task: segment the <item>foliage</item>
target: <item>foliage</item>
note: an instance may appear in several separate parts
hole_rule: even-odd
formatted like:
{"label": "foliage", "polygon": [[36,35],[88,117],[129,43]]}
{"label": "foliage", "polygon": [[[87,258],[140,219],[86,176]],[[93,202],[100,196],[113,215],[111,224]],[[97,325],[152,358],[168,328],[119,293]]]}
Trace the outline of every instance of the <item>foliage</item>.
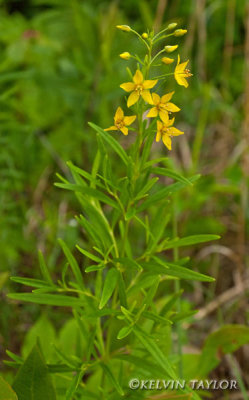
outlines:
{"label": "foliage", "polygon": [[[201,3],[203,8],[191,1],[167,3],[163,20],[163,1],[129,1],[124,2],[33,0],[29,4],[25,2],[2,1],[0,15],[0,46],[1,50],[0,101],[1,144],[0,171],[3,180],[0,190],[0,243],[1,265],[0,286],[3,297],[10,291],[15,301],[2,301],[0,342],[22,358],[9,352],[9,366],[19,366],[24,363],[39,337],[39,354],[43,353],[59,397],[76,398],[84,391],[84,398],[91,398],[100,385],[115,398],[128,389],[127,382],[138,371],[142,379],[157,370],[157,376],[166,377],[161,363],[169,363],[178,374],[180,365],[176,337],[179,333],[181,345],[194,345],[202,354],[182,354],[183,374],[188,379],[198,376],[200,357],[206,366],[203,378],[220,363],[229,375],[234,368],[227,365],[221,349],[227,340],[228,352],[234,351],[248,341],[246,330],[239,325],[248,322],[242,293],[225,303],[204,321],[195,322],[196,307],[203,307],[241,280],[246,283],[246,236],[248,232],[247,192],[248,178],[245,167],[246,142],[242,134],[245,119],[241,93],[244,89],[244,25],[246,2],[233,0]],[[172,153],[166,160],[164,148],[154,143],[139,159],[147,166],[130,189],[135,161],[128,169],[135,152],[130,146],[135,133],[131,131],[128,137],[115,140],[117,133],[108,134],[100,128],[110,126],[112,115],[118,105],[125,106],[118,85],[126,80],[123,62],[135,73],[134,59],[118,60],[117,54],[127,50],[127,33],[116,35],[114,26],[126,22],[142,33],[145,27],[154,25],[156,32],[163,28],[165,19],[188,27],[189,33],[179,46],[182,61],[189,57],[193,74],[189,89],[176,90],[177,84],[167,80],[167,91],[175,91],[174,102],[181,107],[176,126],[186,134],[174,139]],[[80,370],[84,353],[84,362],[100,355],[102,329],[105,346],[107,328],[114,333],[108,340],[115,355],[110,364],[92,365],[89,371]],[[128,287],[128,302],[132,315],[127,314],[125,291],[117,271],[117,264],[123,273],[129,272],[125,285],[138,275],[137,287]],[[142,58],[142,46],[135,40],[130,42],[128,52]],[[246,377],[246,353],[235,353],[242,366],[238,373]],[[120,203],[127,205],[124,193],[131,195],[133,189],[133,202],[122,216]],[[125,256],[113,257],[112,233]],[[58,186],[69,190],[62,192],[53,187],[54,173],[64,176]],[[14,371],[4,366],[3,378],[12,384]],[[23,293],[13,294],[17,289],[17,283],[34,288],[33,293],[22,287]],[[145,340],[136,329],[137,325],[152,335]],[[223,236],[219,244],[206,244],[218,234]],[[163,360],[151,343],[153,337],[166,360]],[[82,297],[86,298],[88,313],[82,315]],[[129,354],[117,354],[122,345],[128,347]],[[99,148],[92,171],[90,166],[96,152],[96,136]],[[45,260],[34,251],[38,246],[46,256]],[[111,305],[111,298],[116,298],[118,314]],[[167,37],[168,45],[174,45],[177,37]],[[157,68],[164,70],[172,68],[175,64],[166,64]],[[217,281],[211,284],[206,282],[210,273]],[[103,210],[104,220],[91,205]],[[185,292],[176,289],[178,277]],[[124,239],[126,223],[130,226],[125,243]],[[144,251],[145,258],[153,256],[153,260],[138,259]],[[140,393],[130,390],[128,395],[136,397]],[[208,333],[218,329],[217,333],[207,338]],[[119,295],[124,305],[119,310]],[[83,213],[75,222],[73,215]],[[8,275],[17,276],[8,283]],[[88,391],[81,385],[87,381]],[[86,125],[89,119],[97,124]],[[66,168],[63,162],[71,159]],[[39,277],[38,260],[42,271]],[[197,172],[204,175],[198,180]],[[96,327],[99,318],[102,325]],[[98,253],[93,245],[103,252]]]}

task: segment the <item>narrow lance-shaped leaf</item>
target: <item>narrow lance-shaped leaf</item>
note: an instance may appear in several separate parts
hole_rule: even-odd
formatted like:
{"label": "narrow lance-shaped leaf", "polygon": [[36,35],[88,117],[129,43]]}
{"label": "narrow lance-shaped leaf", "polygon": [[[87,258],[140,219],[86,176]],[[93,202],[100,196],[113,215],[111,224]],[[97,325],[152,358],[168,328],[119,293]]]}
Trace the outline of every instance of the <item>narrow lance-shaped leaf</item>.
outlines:
{"label": "narrow lance-shaped leaf", "polygon": [[51,287],[48,283],[48,282],[36,279],[31,278],[15,277],[11,277],[10,279],[15,282],[18,283],[28,286],[32,287],[41,288],[51,288]]}
{"label": "narrow lance-shaped leaf", "polygon": [[211,234],[202,234],[200,235],[196,235],[190,236],[183,238],[177,238],[167,242],[165,244],[163,247],[164,250],[174,248],[188,246],[195,244],[197,244],[211,241],[220,239],[220,236]]}
{"label": "narrow lance-shaped leaf", "polygon": [[70,296],[51,294],[26,293],[12,293],[8,294],[8,298],[10,298],[14,300],[24,301],[39,304],[55,306],[81,307],[84,305],[83,301],[79,298]]}
{"label": "narrow lance-shaped leaf", "polygon": [[102,309],[108,301],[112,295],[113,292],[116,286],[118,278],[118,273],[117,269],[113,268],[109,269],[111,270],[108,270],[105,280],[102,294],[99,306],[100,309]]}
{"label": "narrow lance-shaped leaf", "polygon": [[44,257],[41,251],[38,252],[39,263],[41,271],[42,274],[45,280],[51,285],[53,285],[53,281],[52,281],[48,268],[44,259]]}
{"label": "narrow lance-shaped leaf", "polygon": [[64,241],[62,239],[58,239],[60,245],[71,267],[77,283],[78,283],[81,289],[84,289],[84,286],[82,274],[77,262],[75,258]]}
{"label": "narrow lance-shaped leaf", "polygon": [[104,372],[108,377],[111,383],[115,388],[120,395],[123,396],[124,394],[124,393],[119,383],[110,369],[107,365],[101,362],[100,364]]}
{"label": "narrow lance-shaped leaf", "polygon": [[[163,199],[170,194],[182,189],[183,188],[189,184],[185,182],[179,182],[160,188],[159,190],[148,197],[141,205],[138,209],[137,211],[140,212],[144,211],[146,209],[150,206]],[[195,175],[188,180],[191,182],[193,182],[199,179],[200,175]]]}
{"label": "narrow lance-shaped leaf", "polygon": [[119,156],[125,164],[126,165],[128,165],[129,160],[128,157],[123,148],[117,141],[117,140],[112,137],[109,133],[105,131],[101,128],[93,123],[90,123],[89,121],[89,126],[99,133],[106,143],[108,143]]}
{"label": "narrow lance-shaped leaf", "polygon": [[56,183],[55,186],[63,189],[70,190],[75,192],[79,192],[83,194],[91,197],[103,202],[104,203],[110,205],[111,207],[119,209],[118,204],[112,199],[97,189],[86,186],[82,186],[78,184],[72,184]]}
{"label": "narrow lance-shaped leaf", "polygon": [[177,377],[172,365],[171,364],[167,358],[162,352],[157,345],[154,340],[150,338],[146,335],[144,335],[143,331],[137,327],[134,327],[134,332],[138,339],[152,356],[155,362],[159,364],[163,369],[169,377],[175,380],[177,379]]}
{"label": "narrow lance-shaped leaf", "polygon": [[76,244],[76,248],[84,255],[90,259],[98,263],[100,263],[103,261],[98,257],[89,252],[77,245]]}
{"label": "narrow lance-shaped leaf", "polygon": [[190,185],[192,185],[192,182],[178,173],[170,169],[166,168],[154,167],[155,168],[151,168],[151,173],[152,173],[164,176],[169,177],[180,182]]}
{"label": "narrow lance-shaped leaf", "polygon": [[215,279],[206,275],[200,273],[192,270],[190,268],[186,268],[178,265],[177,264],[162,260],[157,257],[153,257],[153,260],[148,262],[141,263],[141,266],[145,269],[149,271],[153,274],[163,274],[183,279],[190,280],[204,281],[209,282],[213,282]]}

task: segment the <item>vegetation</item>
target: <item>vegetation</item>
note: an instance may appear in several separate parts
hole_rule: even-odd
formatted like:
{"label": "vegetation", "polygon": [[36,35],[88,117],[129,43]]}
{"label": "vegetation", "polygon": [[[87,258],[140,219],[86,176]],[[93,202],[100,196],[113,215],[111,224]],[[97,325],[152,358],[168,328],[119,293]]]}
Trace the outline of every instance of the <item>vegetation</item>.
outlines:
{"label": "vegetation", "polygon": [[[168,2],[164,0],[133,2],[62,0],[34,0],[28,2],[0,1],[0,45],[1,49],[0,78],[0,120],[2,149],[0,163],[2,182],[0,189],[0,235],[2,312],[0,321],[1,359],[0,399],[122,399],[162,398],[174,399],[227,398],[248,399],[248,351],[249,334],[246,295],[248,288],[248,121],[249,9],[247,1],[201,1]],[[190,385],[158,392],[152,388],[132,390],[131,379],[150,380],[236,379],[238,390],[192,390]]]}

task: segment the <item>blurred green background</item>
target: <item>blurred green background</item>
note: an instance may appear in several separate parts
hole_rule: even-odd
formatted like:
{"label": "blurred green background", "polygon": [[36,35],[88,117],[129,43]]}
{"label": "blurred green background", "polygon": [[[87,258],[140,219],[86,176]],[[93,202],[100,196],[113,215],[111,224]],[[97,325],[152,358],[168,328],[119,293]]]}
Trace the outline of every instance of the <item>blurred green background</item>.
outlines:
{"label": "blurred green background", "polygon": [[[116,24],[129,24],[141,33],[153,27],[157,31],[171,22],[177,22],[179,27],[188,29],[188,34],[178,42],[182,59],[189,59],[193,75],[188,89],[178,87],[174,99],[182,110],[177,117],[177,124],[186,134],[174,143],[174,148],[170,156],[175,167],[186,174],[200,172],[203,177],[188,196],[180,197],[178,203],[180,234],[214,233],[221,234],[222,238],[218,244],[197,248],[187,252],[203,270],[218,279],[211,289],[200,283],[191,293],[191,301],[205,314],[205,321],[198,328],[198,342],[202,342],[203,335],[224,322],[248,324],[249,312],[245,294],[249,286],[247,275],[248,253],[249,97],[249,2],[245,0],[130,0],[123,1],[83,0],[0,0],[0,200],[0,284],[2,300],[0,323],[1,359],[5,348],[18,352],[24,336],[40,313],[39,307],[32,305],[21,306],[4,300],[10,288],[8,276],[13,275],[40,277],[37,262],[37,249],[43,249],[54,277],[60,271],[63,260],[56,239],[60,235],[72,248],[81,235],[72,217],[80,211],[72,196],[53,187],[56,172],[68,175],[65,163],[68,159],[83,168],[89,169],[96,150],[96,136],[86,122],[91,121],[103,127],[110,126],[116,106],[124,103],[123,92],[118,86],[127,79],[126,65],[134,68],[132,61],[120,60],[119,55],[122,51],[139,52],[140,46],[135,38],[116,30]],[[248,348],[236,355],[245,380],[248,374]],[[168,151],[160,144],[154,144],[153,151],[157,156]],[[51,317],[60,325],[60,314]],[[127,138],[119,138],[127,148]],[[230,369],[228,364],[220,368]],[[211,310],[204,307],[211,304]]]}

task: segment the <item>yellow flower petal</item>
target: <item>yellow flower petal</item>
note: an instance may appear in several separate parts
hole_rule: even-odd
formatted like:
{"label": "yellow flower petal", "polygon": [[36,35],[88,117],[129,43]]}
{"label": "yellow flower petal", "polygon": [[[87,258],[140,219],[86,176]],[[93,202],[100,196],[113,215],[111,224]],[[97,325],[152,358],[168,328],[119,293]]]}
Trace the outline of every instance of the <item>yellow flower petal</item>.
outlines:
{"label": "yellow flower petal", "polygon": [[153,104],[156,105],[158,105],[160,102],[160,96],[158,94],[154,93],[152,93]]}
{"label": "yellow flower petal", "polygon": [[157,117],[158,113],[158,111],[156,107],[154,107],[150,109],[147,115],[148,118],[152,118]]}
{"label": "yellow flower petal", "polygon": [[103,130],[106,130],[104,131],[118,130],[116,126],[112,126]]}
{"label": "yellow flower petal", "polygon": [[169,134],[173,136],[178,136],[184,134],[184,132],[183,132],[178,129],[174,127],[170,127],[169,130]]}
{"label": "yellow flower petal", "polygon": [[169,120],[169,118],[168,113],[162,113],[161,112],[160,117],[164,123],[168,126]]}
{"label": "yellow flower petal", "polygon": [[133,91],[129,96],[128,98],[127,105],[129,107],[136,103],[138,101],[139,97],[139,93],[137,91]]}
{"label": "yellow flower petal", "polygon": [[127,92],[130,92],[134,90],[135,88],[135,84],[132,82],[127,82],[122,84],[121,83],[120,87]]}
{"label": "yellow flower petal", "polygon": [[165,120],[168,119],[168,112],[165,110],[160,110],[159,113],[159,115],[162,120],[165,119]]}
{"label": "yellow flower petal", "polygon": [[169,93],[168,93],[161,97],[161,101],[162,103],[166,103],[170,101],[172,97],[175,92],[174,91]]}
{"label": "yellow flower petal", "polygon": [[124,127],[120,129],[121,131],[124,135],[128,135],[128,128]]}
{"label": "yellow flower petal", "polygon": [[156,142],[159,142],[161,139],[161,132],[159,131],[157,131],[156,138]]}
{"label": "yellow flower petal", "polygon": [[133,82],[137,85],[142,84],[143,82],[143,75],[140,70],[139,71],[138,69],[133,77]]}
{"label": "yellow flower petal", "polygon": [[172,112],[176,112],[180,111],[180,108],[178,107],[174,104],[170,102],[165,105],[166,110]]}
{"label": "yellow flower petal", "polygon": [[187,61],[180,64],[179,64],[177,68],[178,72],[184,72],[184,70],[185,70],[187,65],[189,61],[188,59]]}
{"label": "yellow flower petal", "polygon": [[141,93],[142,98],[147,102],[151,104],[152,100],[151,93],[150,94],[149,90],[143,90]]}
{"label": "yellow flower petal", "polygon": [[157,131],[161,131],[163,127],[163,123],[161,121],[157,121]]}
{"label": "yellow flower petal", "polygon": [[158,80],[145,80],[143,83],[144,90],[145,89],[150,89],[152,88],[157,84]]}
{"label": "yellow flower petal", "polygon": [[168,127],[172,126],[174,124],[175,118],[173,118],[169,120],[167,126]]}
{"label": "yellow flower petal", "polygon": [[175,77],[176,80],[178,84],[187,88],[188,87],[188,83],[186,79],[185,79],[183,75],[181,76],[180,74],[176,74]]}
{"label": "yellow flower petal", "polygon": [[125,116],[123,120],[125,126],[129,126],[130,125],[136,120],[136,116]]}
{"label": "yellow flower petal", "polygon": [[172,147],[171,146],[171,138],[167,135],[163,135],[163,136],[162,140],[166,147],[167,147],[170,151]]}
{"label": "yellow flower petal", "polygon": [[122,120],[123,120],[124,116],[124,113],[122,109],[120,108],[122,107],[118,107],[118,109],[116,111],[114,118],[115,123],[117,122],[115,121]]}

